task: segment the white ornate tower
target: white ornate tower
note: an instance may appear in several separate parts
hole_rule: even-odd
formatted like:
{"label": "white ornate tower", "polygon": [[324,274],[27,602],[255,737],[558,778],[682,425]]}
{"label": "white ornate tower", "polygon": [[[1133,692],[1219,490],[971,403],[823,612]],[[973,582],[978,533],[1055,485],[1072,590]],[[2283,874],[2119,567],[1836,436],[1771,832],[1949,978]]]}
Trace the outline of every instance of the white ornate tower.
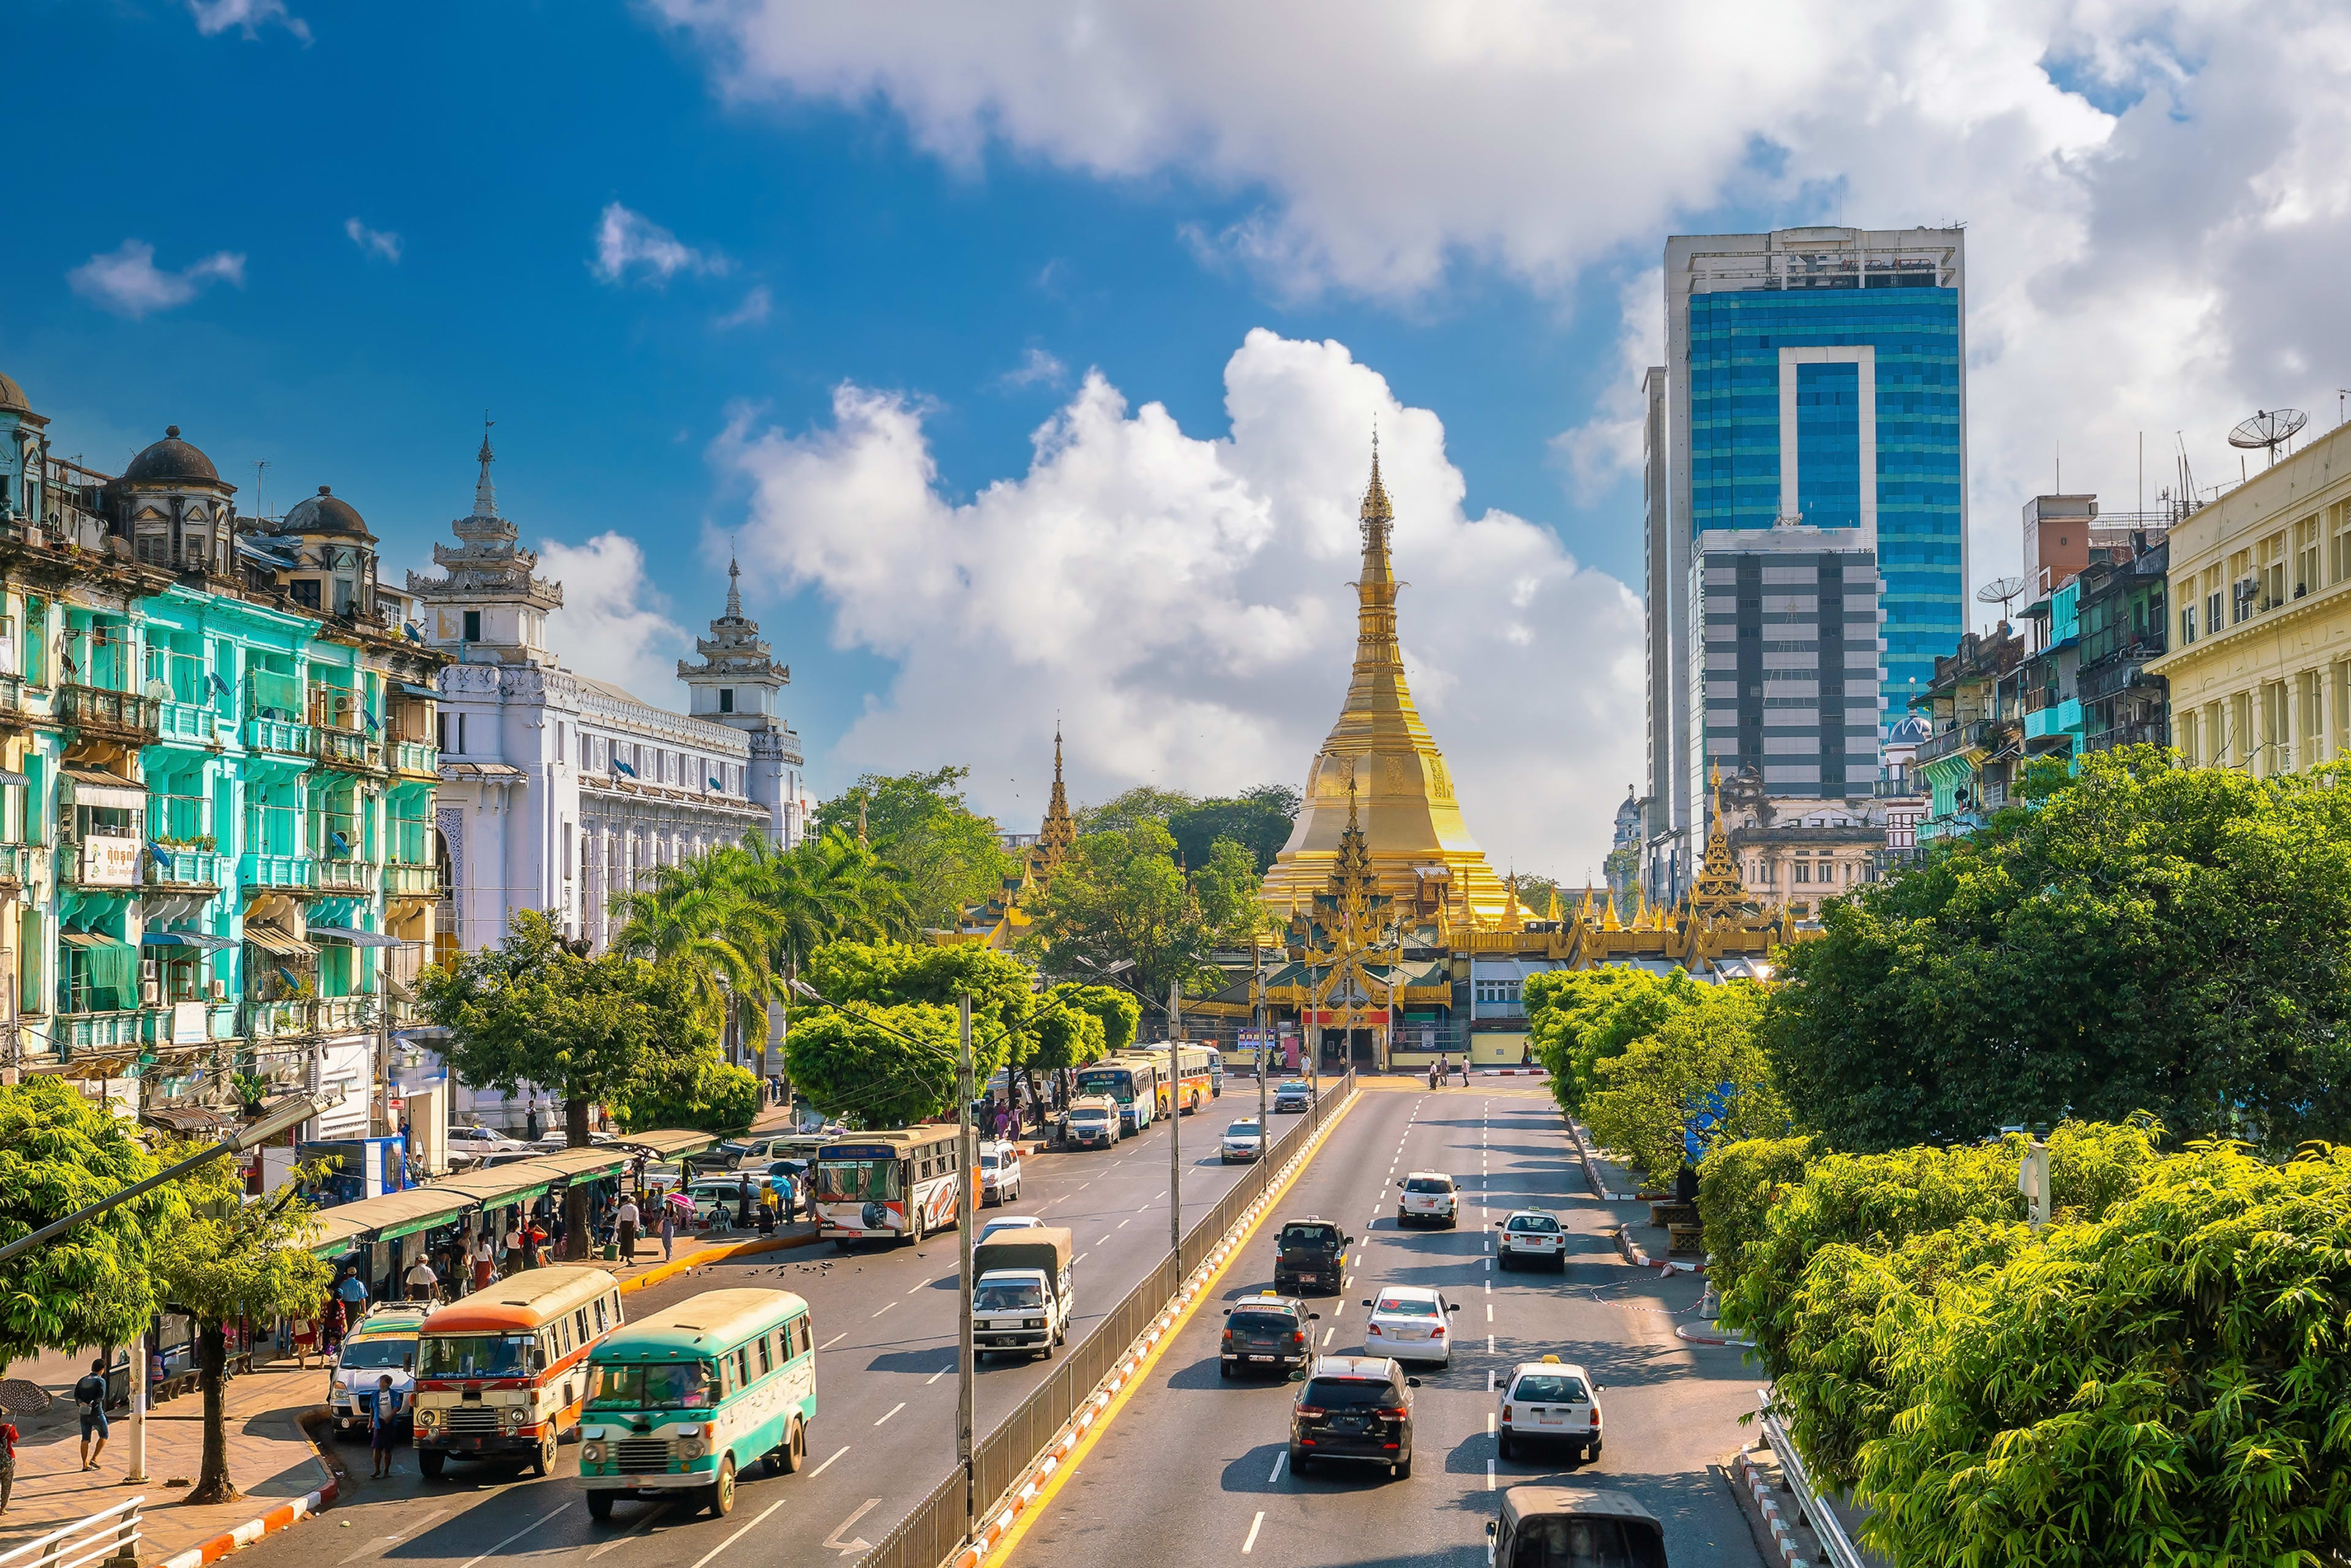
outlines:
{"label": "white ornate tower", "polygon": [[433,612],[426,641],[454,652],[461,662],[552,664],[546,640],[546,616],[563,602],[561,585],[533,577],[537,554],[519,548],[517,525],[499,517],[489,465],[495,461],[486,430],[477,457],[479,467],[473,513],[451,525],[461,544],[434,546],[434,562],[446,571],[443,578],[407,574],[407,591]]}
{"label": "white ornate tower", "polygon": [[770,812],[770,836],[780,847],[790,848],[806,826],[797,820],[798,774],[803,761],[798,735],[786,725],[779,713],[780,690],[789,680],[789,667],[776,662],[756,622],[744,617],[739,591],[739,566],[731,559],[726,612],[710,623],[710,636],[696,640],[702,663],[678,662],[678,674],[690,689],[689,715],[745,731],[751,741],[747,794]]}

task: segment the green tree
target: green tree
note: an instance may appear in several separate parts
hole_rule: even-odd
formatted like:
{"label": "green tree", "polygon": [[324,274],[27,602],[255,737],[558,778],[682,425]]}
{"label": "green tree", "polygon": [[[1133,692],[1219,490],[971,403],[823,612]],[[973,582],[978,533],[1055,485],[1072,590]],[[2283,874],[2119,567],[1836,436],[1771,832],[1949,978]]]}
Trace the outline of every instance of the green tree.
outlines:
{"label": "green tree", "polygon": [[1770,1061],[1754,1031],[1762,1009],[1761,988],[1750,981],[1698,988],[1698,998],[1628,1044],[1623,1054],[1599,1061],[1599,1087],[1586,1108],[1592,1132],[1604,1145],[1623,1155],[1659,1184],[1673,1180],[1687,1161],[1685,1134],[1701,1112],[1719,1106],[1719,1118],[1698,1135],[1708,1148],[1749,1138],[1783,1135],[1792,1129],[1787,1107],[1772,1083]]}
{"label": "green tree", "polygon": [[1253,874],[1261,879],[1290,836],[1303,801],[1297,789],[1284,785],[1262,785],[1233,797],[1212,797],[1171,810],[1166,821],[1184,864],[1200,866],[1211,861],[1216,842],[1221,839],[1238,844],[1250,854]]}
{"label": "green tree", "polygon": [[2258,780],[2232,768],[2187,768],[2143,746],[2083,757],[2078,778],[2039,769],[2026,782],[2029,805],[2003,811],[1983,831],[1938,847],[1915,870],[1825,905],[1823,936],[1786,950],[1764,1031],[1797,1113],[1843,1148],[1867,1150],[1979,1138],[2005,1124],[2049,1124],[2069,1117],[2116,1120],[2143,1109],[2185,1134],[2241,1137],[2276,1155],[2310,1137],[2351,1137],[2351,791],[2344,765]]}
{"label": "green tree", "polygon": [[838,1008],[805,1008],[796,1014],[785,1043],[786,1059],[798,1090],[822,1113],[869,1128],[901,1128],[939,1114],[955,1104],[958,1019],[956,1010],[931,1003],[884,1005],[858,1003]]}
{"label": "green tree", "polygon": [[722,845],[674,865],[654,868],[652,885],[617,897],[612,907],[622,923],[611,943],[616,953],[648,959],[656,970],[678,978],[693,1005],[721,1028],[727,1044],[749,1040],[763,1053],[768,1032],[768,1006],[786,993],[775,960],[780,949],[783,924],[777,912],[750,894],[756,860],[744,849]]}
{"label": "green tree", "polygon": [[671,1053],[654,1058],[640,1084],[612,1109],[622,1132],[639,1132],[660,1128],[684,1128],[730,1134],[747,1129],[758,1115],[760,1101],[758,1080],[749,1070],[726,1061],[714,1047],[700,1051]]}
{"label": "green tree", "polygon": [[1125,833],[1140,823],[1150,821],[1165,826],[1176,813],[1199,804],[1196,798],[1187,793],[1138,785],[1104,802],[1079,808],[1073,814],[1078,833]]}
{"label": "green tree", "polygon": [[1598,1062],[1622,1054],[1631,1041],[1654,1031],[1668,1016],[1696,1002],[1703,988],[1679,968],[1666,977],[1627,966],[1607,965],[1590,969],[1549,971],[1528,977],[1522,994],[1532,1050],[1550,1073],[1552,1091],[1564,1111],[1580,1115],[1598,1084]]}
{"label": "green tree", "polygon": [[893,868],[916,924],[923,928],[952,929],[962,909],[995,894],[1019,870],[1013,858],[1001,848],[995,821],[968,809],[960,786],[969,774],[967,768],[948,767],[895,776],[865,775],[843,793],[820,806],[814,822],[820,838],[835,831],[856,835],[862,806],[866,839],[880,859]]}
{"label": "green tree", "polygon": [[1228,839],[1216,841],[1207,861],[1188,878],[1175,862],[1175,841],[1164,824],[1144,819],[1122,832],[1089,832],[1079,839],[1040,896],[1033,895],[1028,906],[1035,923],[1023,946],[1049,974],[1081,978],[1124,960],[1133,967],[1123,974],[1136,990],[1158,1002],[1172,987],[1222,981],[1209,959],[1214,950],[1244,945],[1260,923],[1254,863],[1246,849]]}
{"label": "green tree", "polygon": [[1811,1161],[1827,1152],[1823,1142],[1813,1134],[1736,1141],[1713,1148],[1700,1165],[1698,1203],[1708,1255],[1708,1279],[1718,1291],[1727,1296],[1738,1286],[1746,1244],[1761,1233],[1771,1206],[1782,1190],[1802,1179]]}
{"label": "green tree", "polygon": [[[204,1163],[175,1180],[182,1211],[172,1225],[153,1239],[152,1269],[165,1298],[189,1311],[195,1322],[203,1423],[201,1469],[186,1501],[193,1505],[233,1500],[240,1495],[228,1471],[224,1397],[227,1327],[242,1320],[261,1324],[284,1316],[309,1316],[322,1309],[332,1271],[308,1246],[316,1230],[315,1210],[303,1199],[300,1182],[288,1182],[271,1197],[247,1201],[237,1163],[223,1156]],[[164,1150],[165,1164],[183,1159],[204,1145],[186,1143]]]}
{"label": "green tree", "polygon": [[[124,1343],[143,1329],[159,1305],[148,1267],[150,1246],[182,1222],[185,1207],[178,1184],[166,1184],[0,1265],[0,1366],[45,1348],[73,1349]],[[17,1084],[0,1086],[0,1243],[13,1241],[152,1176],[161,1167],[127,1123],[56,1076],[35,1073]]]}
{"label": "green tree", "polygon": [[1054,987],[1050,994],[1069,1008],[1092,1014],[1100,1023],[1102,1033],[1101,1055],[1114,1055],[1126,1051],[1137,1038],[1142,1009],[1133,993],[1109,985],[1066,982]]}

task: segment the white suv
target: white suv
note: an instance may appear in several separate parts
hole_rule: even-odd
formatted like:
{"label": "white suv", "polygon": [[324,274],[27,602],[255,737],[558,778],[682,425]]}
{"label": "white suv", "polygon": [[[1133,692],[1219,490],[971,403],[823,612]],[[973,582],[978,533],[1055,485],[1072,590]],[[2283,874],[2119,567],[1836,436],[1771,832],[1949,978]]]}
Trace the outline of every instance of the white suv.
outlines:
{"label": "white suv", "polygon": [[1602,1450],[1602,1411],[1595,1385],[1585,1367],[1547,1354],[1540,1362],[1518,1364],[1502,1385],[1497,1429],[1500,1458],[1513,1458],[1520,1445],[1530,1439],[1549,1439],[1573,1447],[1583,1461],[1596,1458]]}
{"label": "white suv", "polygon": [[1537,1209],[1515,1210],[1506,1220],[1496,1222],[1502,1233],[1498,1240],[1499,1267],[1508,1270],[1520,1260],[1531,1260],[1541,1266],[1556,1266],[1564,1272],[1566,1260],[1564,1246],[1566,1234],[1552,1213]]}
{"label": "white suv", "polygon": [[1410,1223],[1440,1224],[1450,1229],[1458,1224],[1458,1200],[1453,1177],[1442,1173],[1422,1171],[1408,1174],[1403,1182],[1396,1216],[1400,1226]]}
{"label": "white suv", "polygon": [[1019,1199],[1022,1170],[1019,1145],[1011,1142],[992,1140],[979,1145],[982,1204],[1013,1202]]}

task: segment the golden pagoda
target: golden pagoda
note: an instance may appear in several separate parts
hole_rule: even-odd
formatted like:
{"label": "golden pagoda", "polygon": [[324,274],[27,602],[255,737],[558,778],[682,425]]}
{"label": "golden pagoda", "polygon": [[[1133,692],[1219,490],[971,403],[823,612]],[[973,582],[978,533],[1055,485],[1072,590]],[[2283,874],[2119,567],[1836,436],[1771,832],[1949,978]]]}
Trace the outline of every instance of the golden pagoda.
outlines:
{"label": "golden pagoda", "polygon": [[[1005,877],[995,893],[982,902],[963,907],[954,928],[925,933],[933,944],[942,946],[973,945],[1008,952],[1032,923],[1019,906],[1024,897],[1046,886],[1076,841],[1077,831],[1067,801],[1063,775],[1062,737],[1057,723],[1053,779],[1049,806],[1034,842],[1029,845],[1018,874]],[[861,842],[862,839],[862,805],[861,801]]]}
{"label": "golden pagoda", "polygon": [[1360,509],[1363,546],[1356,653],[1343,711],[1309,769],[1304,802],[1291,836],[1265,877],[1259,899],[1276,910],[1327,888],[1339,853],[1351,790],[1359,800],[1371,867],[1381,889],[1405,910],[1465,925],[1502,927],[1530,916],[1491,866],[1462,819],[1447,765],[1410,697],[1397,639],[1396,592],[1389,549],[1394,512],[1381,479],[1375,435],[1370,481]]}

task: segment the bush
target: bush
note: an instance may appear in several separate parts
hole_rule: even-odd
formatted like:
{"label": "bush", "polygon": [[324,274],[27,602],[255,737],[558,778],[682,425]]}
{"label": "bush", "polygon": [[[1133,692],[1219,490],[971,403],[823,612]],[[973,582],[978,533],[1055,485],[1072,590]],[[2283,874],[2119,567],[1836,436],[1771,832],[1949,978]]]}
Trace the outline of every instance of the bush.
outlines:
{"label": "bush", "polygon": [[1760,986],[1739,981],[1714,987],[1693,987],[1695,996],[1668,1013],[1652,1030],[1630,1041],[1622,1054],[1597,1061],[1600,1090],[1590,1097],[1586,1113],[1593,1134],[1660,1185],[1673,1180],[1687,1159],[1684,1135],[1695,1114],[1726,1089],[1719,1120],[1701,1135],[1706,1145],[1785,1134],[1792,1128],[1785,1106],[1772,1085],[1769,1062],[1753,1032],[1762,1004]]}
{"label": "bush", "polygon": [[1552,1092],[1565,1113],[1584,1115],[1587,1099],[1598,1088],[1597,1063],[1622,1054],[1631,1041],[1651,1032],[1674,1012],[1695,1002],[1703,989],[1682,970],[1662,978],[1647,971],[1623,966],[1603,966],[1593,969],[1550,971],[1529,976],[1522,993],[1533,1055],[1548,1070]]}
{"label": "bush", "polygon": [[1783,1186],[1802,1180],[1809,1163],[1826,1150],[1818,1137],[1801,1135],[1781,1138],[1750,1139],[1726,1144],[1710,1151],[1699,1166],[1698,1207],[1709,1257],[1709,1277],[1724,1295],[1736,1286],[1745,1245],[1761,1232],[1770,1206]]}

